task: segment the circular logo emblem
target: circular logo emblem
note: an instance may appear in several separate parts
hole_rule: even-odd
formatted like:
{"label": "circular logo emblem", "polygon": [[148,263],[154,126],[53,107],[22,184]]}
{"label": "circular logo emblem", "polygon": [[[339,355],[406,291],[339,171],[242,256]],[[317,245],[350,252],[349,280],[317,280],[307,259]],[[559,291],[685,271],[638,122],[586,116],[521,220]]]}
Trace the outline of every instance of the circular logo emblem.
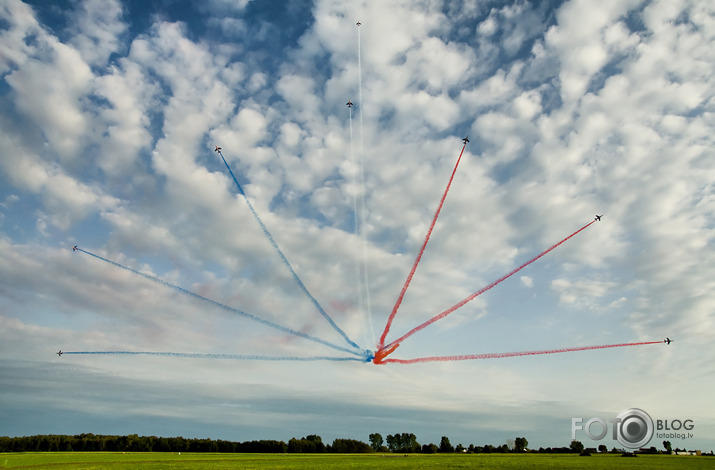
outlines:
{"label": "circular logo emblem", "polygon": [[616,416],[621,419],[616,425],[618,442],[625,447],[634,449],[643,447],[651,440],[654,430],[654,426],[652,418],[643,410],[635,408],[630,408],[623,411]]}

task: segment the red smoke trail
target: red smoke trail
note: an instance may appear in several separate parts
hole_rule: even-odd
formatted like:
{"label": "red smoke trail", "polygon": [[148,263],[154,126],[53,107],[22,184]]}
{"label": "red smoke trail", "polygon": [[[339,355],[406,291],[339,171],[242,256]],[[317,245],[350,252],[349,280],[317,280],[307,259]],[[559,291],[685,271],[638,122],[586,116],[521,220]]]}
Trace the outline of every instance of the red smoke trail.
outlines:
{"label": "red smoke trail", "polygon": [[[518,272],[539,259],[579,233],[587,228],[595,222],[594,220],[552,246],[538,255],[502,277],[464,299],[458,303],[414,328],[396,340],[392,342],[388,346],[398,345],[405,339],[429,325],[445,317],[472,300],[483,293],[489,290]],[[381,344],[378,350],[375,354],[377,363],[382,362],[389,353],[382,352],[387,349],[383,345],[382,339]]]}
{"label": "red smoke trail", "polygon": [[515,352],[497,353],[491,353],[472,355],[442,356],[437,356],[409,359],[384,359],[379,363],[413,364],[431,362],[445,362],[471,360],[494,359],[521,356],[527,356],[551,354],[602,349],[658,344],[662,344],[664,341],[650,341],[646,342],[626,343],[593,346],[587,346],[557,349]]}
{"label": "red smoke trail", "polygon": [[459,164],[461,160],[467,141],[465,140],[464,144],[444,192],[434,215],[423,244],[408,276],[396,302],[388,319],[384,330],[380,338],[379,344],[377,346],[377,351],[380,352],[384,349],[385,340],[398,309],[405,295],[407,289],[412,279],[423,254],[444,203],[447,195],[452,183]]}

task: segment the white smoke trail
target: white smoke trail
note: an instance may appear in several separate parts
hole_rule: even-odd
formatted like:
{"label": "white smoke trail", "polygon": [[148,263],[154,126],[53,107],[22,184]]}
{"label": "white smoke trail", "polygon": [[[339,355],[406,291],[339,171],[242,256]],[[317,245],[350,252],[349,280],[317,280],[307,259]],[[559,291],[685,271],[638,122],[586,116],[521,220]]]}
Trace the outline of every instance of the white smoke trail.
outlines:
{"label": "white smoke trail", "polygon": [[369,275],[367,259],[367,249],[366,220],[367,216],[366,211],[366,189],[365,176],[364,153],[364,142],[363,107],[364,109],[362,78],[361,49],[361,41],[360,24],[358,21],[357,26],[358,58],[358,77],[359,93],[358,98],[360,121],[360,162],[361,178],[360,219],[359,235],[361,239],[363,263],[363,281],[365,304],[368,323],[368,327],[371,337],[372,344],[376,344],[376,341],[372,317],[369,281]]}
{"label": "white smoke trail", "polygon": [[[358,206],[359,195],[357,191],[358,186],[357,179],[357,164],[354,153],[353,136],[352,103],[348,101],[349,117],[350,143],[350,160],[351,186],[354,192],[353,197],[354,232],[359,241],[360,240],[359,231],[360,224]],[[356,288],[359,312],[365,311],[365,304],[363,298],[363,286],[361,262],[361,256],[359,250],[357,250],[355,256],[356,280]]]}

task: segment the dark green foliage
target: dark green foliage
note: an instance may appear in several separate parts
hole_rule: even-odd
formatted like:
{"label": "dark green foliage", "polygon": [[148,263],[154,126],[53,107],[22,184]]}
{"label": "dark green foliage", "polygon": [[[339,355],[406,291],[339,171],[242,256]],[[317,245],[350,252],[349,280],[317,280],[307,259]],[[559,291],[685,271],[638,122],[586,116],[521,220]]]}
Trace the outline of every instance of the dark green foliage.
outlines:
{"label": "dark green foliage", "polygon": [[663,446],[668,454],[671,454],[672,452],[672,445],[670,441],[663,441]]}
{"label": "dark green foliage", "polygon": [[316,435],[309,435],[300,439],[293,438],[288,441],[288,453],[324,453],[326,449],[321,437]]}
{"label": "dark green foliage", "polygon": [[429,443],[431,444],[426,444],[422,446],[422,448],[421,452],[424,454],[432,454],[436,453],[440,450],[439,449],[434,443]]}
{"label": "dark green foliage", "polygon": [[389,435],[386,437],[387,445],[391,452],[402,453],[415,453],[420,451],[420,446],[416,439],[416,436],[412,433],[400,433],[402,434]]}
{"label": "dark green foliage", "polygon": [[528,446],[528,442],[526,438],[522,437],[517,437],[514,441],[514,450],[517,452],[521,452],[525,451],[527,446]]}
{"label": "dark green foliage", "polygon": [[450,453],[454,452],[454,448],[451,444],[448,437],[446,436],[442,436],[441,439],[439,447],[439,452],[446,453]]}
{"label": "dark green foliage", "polygon": [[572,440],[570,444],[570,448],[572,452],[576,453],[580,453],[584,450],[584,446],[580,441],[576,440]]}
{"label": "dark green foliage", "polygon": [[373,452],[373,448],[367,444],[363,442],[357,440],[349,439],[335,439],[332,444],[329,448],[329,451],[335,453],[368,453]]}
{"label": "dark green foliage", "polygon": [[381,434],[377,433],[373,433],[369,435],[369,439],[370,445],[375,452],[379,452],[380,450],[383,446],[383,438]]}
{"label": "dark green foliage", "polygon": [[71,436],[59,435],[43,435],[20,437],[0,437],[0,452],[53,451],[69,451],[92,452],[98,451],[111,452],[208,452],[231,453],[240,452],[263,453],[287,453],[287,445],[282,441],[261,441],[239,442],[205,439],[186,439],[182,437],[169,437],[139,436],[135,434],[127,436],[115,436],[84,434]]}

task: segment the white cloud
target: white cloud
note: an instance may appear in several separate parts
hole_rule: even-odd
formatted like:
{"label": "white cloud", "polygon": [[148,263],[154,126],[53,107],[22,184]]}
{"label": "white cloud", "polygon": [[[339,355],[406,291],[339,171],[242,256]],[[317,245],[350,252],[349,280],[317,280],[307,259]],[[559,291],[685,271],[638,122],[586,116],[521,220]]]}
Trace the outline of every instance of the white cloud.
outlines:
{"label": "white cloud", "polygon": [[491,14],[488,18],[478,24],[477,31],[480,35],[487,36],[491,36],[496,32],[498,28],[498,24],[495,16]]}
{"label": "white cloud", "polygon": [[[119,201],[115,198],[105,193],[94,184],[87,184],[66,173],[61,166],[48,164],[37,154],[29,151],[15,138],[0,134],[0,141],[4,141],[4,147],[7,152],[6,157],[0,160],[6,173],[18,187],[31,191],[39,195],[44,204],[46,214],[43,220],[43,233],[47,221],[64,230],[68,229],[74,224],[82,220],[90,214],[116,206]],[[17,160],[9,158],[16,155]]]}
{"label": "white cloud", "polygon": [[0,33],[0,74],[4,75],[14,69],[23,65],[31,55],[37,51],[37,43],[32,39],[42,31],[35,17],[32,8],[19,0],[11,0],[0,5],[0,17],[6,20],[8,24]]}
{"label": "white cloud", "polygon": [[[561,96],[565,103],[569,104],[578,99],[587,91],[590,80],[604,66],[615,51],[608,49],[622,47],[623,43],[611,41],[613,34],[611,26],[621,20],[628,11],[637,6],[639,2],[633,1],[628,2],[614,1],[605,2],[595,11],[587,1],[572,1],[565,4],[559,11],[557,15],[558,26],[553,26],[546,35],[546,44],[559,52],[560,68]],[[624,42],[626,46],[634,44],[633,40]],[[604,44],[604,35],[610,40]]]}
{"label": "white cloud", "polygon": [[158,105],[156,98],[158,87],[149,80],[138,64],[124,59],[120,68],[113,68],[110,73],[97,78],[95,84],[95,92],[109,102],[109,106],[101,108],[100,115],[104,126],[101,130],[101,136],[97,136],[101,149],[97,156],[100,166],[108,175],[117,176],[132,170],[140,151],[148,149],[153,140],[149,130],[150,120],[149,116]]}
{"label": "white cloud", "polygon": [[208,0],[206,7],[210,10],[218,10],[217,13],[221,14],[226,11],[231,12],[235,11],[239,12],[247,7],[246,6],[253,0],[240,0],[236,1],[230,0]]}
{"label": "white cloud", "polygon": [[[220,6],[231,22],[213,16],[200,26],[153,19],[151,27],[130,38],[132,18],[115,3],[103,13],[90,1],[67,18],[89,18],[65,44],[37,22],[32,11],[15,1],[0,8],[11,27],[2,33],[8,90],[3,97],[2,166],[9,198],[2,227],[28,226],[40,234],[38,245],[2,240],[1,289],[10,293],[5,323],[18,335],[41,334],[92,347],[302,354],[325,353],[323,347],[251,324],[118,267],[66,249],[78,237],[104,257],[317,336],[342,341],[308,301],[256,221],[212,146],[218,144],[265,226],[316,299],[361,346],[373,348],[364,295],[359,290],[357,263],[367,262],[374,328],[381,330],[425,236],[467,133],[471,138],[392,332],[398,334],[478,290],[602,214],[604,218],[525,269],[464,308],[462,313],[405,341],[396,354],[429,355],[446,350],[465,353],[626,341],[669,335],[706,345],[713,320],[712,289],[713,137],[713,18],[708,2],[674,3],[566,2],[552,16],[527,4],[508,5],[480,14],[432,3],[321,2],[314,4],[314,20],[299,40],[258,68],[262,51],[245,51],[236,43],[252,20],[245,4]],[[243,364],[252,380],[262,381],[279,399],[296,391],[279,385],[288,372],[310,377],[301,406],[311,409],[317,382],[339,397],[358,383],[388,386],[404,403],[388,397],[383,410],[357,400],[372,418],[384,411],[402,416],[406,410],[459,410],[474,375],[454,372],[485,369],[492,383],[505,383],[497,400],[485,393],[479,399],[512,420],[511,405],[536,397],[519,412],[533,416],[551,409],[543,403],[552,397],[560,409],[587,401],[598,410],[618,405],[612,399],[587,393],[607,372],[600,355],[585,353],[580,361],[554,356],[485,363],[431,364],[410,369],[353,364],[354,369],[322,364]],[[663,357],[643,350],[605,352],[619,362],[627,355],[632,370],[619,371],[614,381],[636,372],[643,387],[661,384],[662,366],[704,359],[672,346]],[[149,361],[136,367],[115,362],[117,381],[133,378],[144,388],[161,364]],[[214,385],[225,377],[225,363],[207,361],[190,368]],[[361,194],[365,195],[366,246],[352,229]],[[356,19],[361,19],[363,103],[358,102]],[[451,380],[454,404],[443,408],[432,384]],[[577,391],[566,377],[586,367],[596,370]],[[550,369],[561,388],[557,398],[543,386],[543,372]],[[484,18],[475,35],[464,36],[466,18]],[[683,368],[681,375],[708,386],[697,369]],[[351,140],[346,100],[354,101]],[[183,373],[163,361],[173,381]],[[81,357],[102,372],[111,367]],[[2,235],[17,239],[20,228]],[[21,203],[32,208],[18,216]],[[111,66],[101,62],[116,53]],[[234,29],[224,37],[221,25]]]}
{"label": "white cloud", "polygon": [[37,53],[22,60],[22,66],[8,74],[5,79],[16,95],[15,105],[39,126],[54,150],[64,159],[68,161],[75,159],[82,140],[86,133],[89,121],[85,114],[82,99],[88,90],[92,76],[91,71],[76,50],[58,41],[55,37],[41,32],[36,40],[40,43]]}
{"label": "white cloud", "polygon": [[591,308],[595,309],[599,306],[595,303],[607,293],[614,290],[616,283],[607,281],[585,280],[580,280],[574,281],[567,279],[561,278],[553,280],[550,287],[559,293],[560,302],[578,308]]}
{"label": "white cloud", "polygon": [[119,51],[122,47],[121,37],[126,32],[127,26],[122,20],[123,12],[122,4],[115,0],[85,0],[78,4],[79,9],[72,13],[71,31],[74,35],[70,41],[80,53],[88,64],[102,66],[106,64],[111,54]]}

